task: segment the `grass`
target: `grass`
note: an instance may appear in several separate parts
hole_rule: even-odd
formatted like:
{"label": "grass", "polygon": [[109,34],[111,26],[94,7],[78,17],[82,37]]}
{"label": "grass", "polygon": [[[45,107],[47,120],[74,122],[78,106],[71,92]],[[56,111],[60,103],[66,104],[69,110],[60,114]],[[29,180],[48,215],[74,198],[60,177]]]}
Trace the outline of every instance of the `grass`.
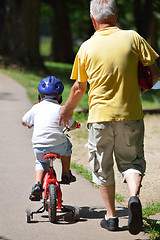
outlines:
{"label": "grass", "polygon": [[149,217],[147,216],[153,215],[157,212],[160,212],[160,202],[156,203],[157,204],[154,203],[150,204],[145,208],[143,210],[143,216],[145,217]]}
{"label": "grass", "polygon": [[155,220],[149,217],[151,216],[158,212],[160,212],[160,202],[156,203],[153,203],[148,205],[147,207],[143,209],[143,220],[144,218],[143,224],[143,228],[144,232],[150,235],[150,239],[155,240],[160,240],[160,220]]}
{"label": "grass", "polygon": [[92,173],[87,170],[83,168],[83,166],[78,165],[74,163],[71,163],[71,168],[76,170],[77,173],[82,175],[85,179],[89,180],[92,184],[93,183],[92,180]]}
{"label": "grass", "polygon": [[147,108],[160,108],[160,89],[156,90],[151,90],[144,93],[141,98],[142,100],[142,105],[144,109]]}
{"label": "grass", "polygon": [[[82,175],[85,179],[89,180],[92,184],[93,183],[92,178],[92,173],[89,171],[83,168],[85,167],[78,165],[74,163],[71,163],[71,168],[76,170],[77,173]],[[119,195],[121,194],[116,194],[115,197],[116,200],[120,202],[123,202],[124,200],[123,196]],[[97,186],[96,186],[97,188],[99,187]]]}
{"label": "grass", "polygon": [[[36,103],[38,100],[37,101],[38,92],[37,88],[40,81],[47,76],[43,74],[38,75],[33,72],[29,72],[23,69],[9,67],[6,69],[1,68],[1,72],[3,72],[17,81],[27,89],[28,95],[32,103]],[[70,80],[71,68],[71,64],[67,64],[50,62],[45,62],[45,66],[49,69],[50,75],[53,75],[62,80],[63,83],[65,87],[64,86],[63,99],[63,104],[65,103],[69,95],[71,87],[74,82],[75,81]],[[86,92],[81,101],[77,107],[79,108],[83,108],[88,109],[88,96],[87,92]]]}

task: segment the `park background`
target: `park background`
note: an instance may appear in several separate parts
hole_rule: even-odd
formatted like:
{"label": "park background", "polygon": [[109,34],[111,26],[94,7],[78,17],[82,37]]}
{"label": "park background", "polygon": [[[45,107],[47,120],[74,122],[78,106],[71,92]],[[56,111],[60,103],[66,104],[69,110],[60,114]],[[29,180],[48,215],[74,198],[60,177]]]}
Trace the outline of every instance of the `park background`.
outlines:
{"label": "park background", "polygon": [[[20,71],[22,74],[30,72],[34,73],[36,77],[33,76],[32,84],[36,88],[39,80],[47,75],[54,75],[62,80],[65,84],[64,101],[66,101],[72,82],[69,80],[74,58],[82,42],[91,37],[94,32],[89,12],[89,0],[38,0],[34,1],[30,0],[0,0],[0,67],[4,69],[10,70],[10,74],[15,74]],[[159,53],[160,51],[160,0],[132,0],[128,1],[122,0],[117,0],[118,16],[119,14],[117,23],[120,28],[125,29],[131,29],[135,30],[150,43],[153,48]],[[144,108],[159,107],[160,103],[160,97],[159,90],[150,91],[142,96],[143,104]],[[86,94],[78,107],[88,110],[88,96]],[[35,98],[35,91],[30,87],[29,94],[32,99]],[[22,79],[22,75],[18,78]]]}
{"label": "park background", "polygon": [[[94,31],[89,14],[89,0],[0,0],[0,70],[4,73],[10,76],[21,84],[27,89],[29,97],[33,103],[37,103],[37,87],[40,80],[48,75],[53,75],[62,80],[65,86],[63,97],[63,104],[66,101],[73,83],[70,79],[73,61],[81,43],[91,37]],[[135,30],[150,43],[155,50],[160,53],[160,0],[117,0],[118,15],[118,26],[123,29],[131,29]],[[160,108],[160,82],[157,83],[156,89],[148,91],[142,95],[142,103],[144,111],[152,110],[158,112]],[[85,122],[87,118],[88,102],[88,96],[86,92],[83,98],[74,114],[78,121],[84,122],[83,126],[85,126]],[[145,217],[160,210],[160,200],[157,202],[153,202],[145,212]],[[147,222],[152,230],[152,232],[156,231],[160,232],[160,226],[159,222]],[[86,129],[83,127],[80,138],[87,139]],[[78,171],[83,172],[84,175],[91,175],[82,168],[78,167]],[[154,239],[158,239],[160,233],[156,233]],[[74,165],[75,169],[78,166]],[[157,195],[159,193],[157,188]],[[160,66],[159,62],[156,63]],[[154,127],[151,125],[151,129]]]}

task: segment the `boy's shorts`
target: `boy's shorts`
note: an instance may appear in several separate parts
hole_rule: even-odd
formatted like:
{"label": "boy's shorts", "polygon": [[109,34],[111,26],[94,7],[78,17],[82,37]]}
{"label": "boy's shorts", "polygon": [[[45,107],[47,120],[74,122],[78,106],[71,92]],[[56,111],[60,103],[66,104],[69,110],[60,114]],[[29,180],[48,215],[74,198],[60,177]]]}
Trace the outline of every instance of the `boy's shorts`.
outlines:
{"label": "boy's shorts", "polygon": [[144,151],[143,147],[144,137],[144,125],[143,119],[138,120],[122,121],[115,121],[100,123],[88,123],[89,135],[87,147],[89,151],[89,164],[92,171],[93,180],[97,185],[104,186],[109,186],[115,183],[113,166],[114,164],[113,153],[114,155],[118,169],[122,174],[124,178],[123,179],[125,182],[125,178],[128,173],[140,173],[143,177],[146,167],[146,163],[144,157]]}
{"label": "boy's shorts", "polygon": [[49,164],[50,164],[49,160],[47,160],[43,159],[44,155],[48,153],[55,153],[60,155],[61,156],[71,156],[72,152],[72,145],[68,138],[66,142],[56,146],[48,147],[34,147],[34,152],[36,159],[35,171],[36,170],[43,170],[47,172],[49,168]]}

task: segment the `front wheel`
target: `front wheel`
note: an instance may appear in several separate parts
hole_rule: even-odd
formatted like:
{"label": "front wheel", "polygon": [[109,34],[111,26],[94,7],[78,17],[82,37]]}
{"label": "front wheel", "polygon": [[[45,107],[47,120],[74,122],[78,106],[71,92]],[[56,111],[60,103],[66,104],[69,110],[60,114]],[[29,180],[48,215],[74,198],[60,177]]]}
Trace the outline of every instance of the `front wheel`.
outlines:
{"label": "front wheel", "polygon": [[49,221],[53,223],[56,222],[56,216],[57,208],[56,204],[57,206],[56,201],[57,195],[56,190],[56,186],[54,184],[50,184],[49,187],[49,200],[48,209]]}

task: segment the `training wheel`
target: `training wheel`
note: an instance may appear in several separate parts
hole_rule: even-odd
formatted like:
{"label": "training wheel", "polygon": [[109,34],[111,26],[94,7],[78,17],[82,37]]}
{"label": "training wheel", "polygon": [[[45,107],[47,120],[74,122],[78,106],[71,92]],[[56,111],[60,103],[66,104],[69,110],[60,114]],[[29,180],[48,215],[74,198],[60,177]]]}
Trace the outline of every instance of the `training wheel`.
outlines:
{"label": "training wheel", "polygon": [[74,208],[73,213],[73,217],[75,221],[78,221],[80,218],[80,210],[78,206],[77,206],[75,207]]}
{"label": "training wheel", "polygon": [[26,222],[29,223],[31,222],[31,218],[30,209],[28,207],[26,210]]}

